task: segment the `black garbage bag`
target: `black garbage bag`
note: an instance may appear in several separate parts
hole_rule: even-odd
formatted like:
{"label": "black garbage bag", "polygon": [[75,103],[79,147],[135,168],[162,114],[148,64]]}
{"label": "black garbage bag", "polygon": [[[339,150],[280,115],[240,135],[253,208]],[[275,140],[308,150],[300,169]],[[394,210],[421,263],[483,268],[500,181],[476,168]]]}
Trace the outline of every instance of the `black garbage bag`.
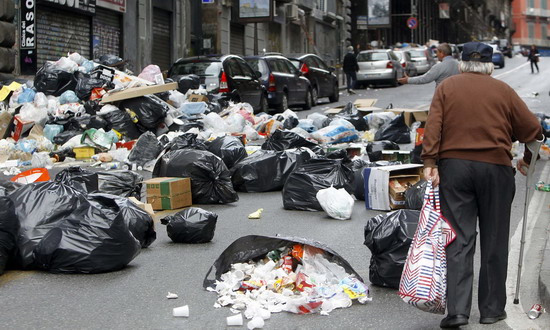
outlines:
{"label": "black garbage bag", "polygon": [[60,96],[64,92],[68,90],[74,90],[76,86],[77,82],[73,73],[70,73],[57,68],[53,62],[47,61],[37,72],[34,79],[34,86],[37,91],[49,95]]}
{"label": "black garbage bag", "polygon": [[181,149],[188,149],[205,150],[209,150],[205,143],[201,140],[197,140],[197,134],[191,133],[185,133],[178,136],[173,139],[170,143],[166,145],[166,150],[169,151]]}
{"label": "black garbage bag", "polygon": [[248,156],[245,147],[240,138],[233,136],[224,136],[214,139],[213,141],[207,142],[207,146],[208,150],[222,159],[226,165],[228,169],[231,169],[234,165]]}
{"label": "black garbage bag", "polygon": [[325,155],[326,158],[331,159],[349,159],[349,157],[346,149],[339,149],[330,152]]}
{"label": "black garbage bag", "polygon": [[202,131],[204,128],[204,124],[201,119],[201,121],[195,120],[182,119],[180,120],[184,123],[180,124],[173,123],[173,124],[169,126],[169,131],[176,131],[185,132],[193,128],[196,128]]}
{"label": "black garbage bag", "polygon": [[126,62],[121,58],[116,55],[112,54],[105,54],[100,56],[97,60],[97,62],[103,65],[111,67],[118,67],[124,63]]}
{"label": "black garbage bag", "polygon": [[84,107],[87,114],[92,115],[96,115],[96,113],[100,111],[102,106],[104,106],[100,104],[100,99],[95,99],[97,100],[89,100],[84,103]]}
{"label": "black garbage bag", "polygon": [[364,244],[369,248],[372,254],[371,257],[369,271],[369,279],[371,283],[375,285],[393,288],[398,288],[408,251],[417,228],[420,214],[420,211],[403,209],[379,215],[368,220],[364,230],[365,240]]}
{"label": "black garbage bag", "polygon": [[88,198],[103,197],[113,199],[120,208],[123,217],[132,235],[139,241],[141,248],[146,248],[156,240],[156,232],[154,228],[154,220],[148,213],[140,208],[130,200],[127,198],[108,194],[98,193],[88,194]]}
{"label": "black garbage bag", "polygon": [[422,179],[416,183],[409,188],[405,192],[405,204],[407,209],[420,210],[423,204],[424,196],[427,185],[427,180]]}
{"label": "black garbage bag", "polygon": [[296,133],[289,131],[276,130],[266,141],[262,144],[261,149],[266,150],[270,150],[281,151],[292,148],[307,147],[311,149],[317,153],[314,149],[319,147],[317,143],[307,140],[303,137]]}
{"label": "black garbage bag", "polygon": [[55,181],[64,183],[73,187],[74,188],[86,193],[98,192],[98,174],[94,172],[84,169],[78,166],[72,166],[59,172],[55,177]]}
{"label": "black garbage bag", "polygon": [[77,156],[76,155],[72,149],[63,149],[58,151],[52,152],[49,153],[50,158],[54,158],[57,159],[58,162],[63,162],[67,157],[71,158],[75,158]]}
{"label": "black garbage bag", "polygon": [[189,89],[198,89],[200,86],[200,77],[196,75],[192,74],[183,76],[177,78],[178,86],[177,90],[185,95]]}
{"label": "black garbage bag", "polygon": [[101,88],[105,86],[108,82],[101,78],[97,78],[93,77],[88,74],[81,72],[75,73],[75,75],[77,82],[74,92],[79,99],[84,101],[88,101],[94,88]]}
{"label": "black garbage bag", "polygon": [[215,231],[218,215],[200,208],[194,207],[190,207],[170,216],[161,219],[161,223],[167,226],[167,233],[173,242],[178,243],[205,243],[209,242],[213,239]]}
{"label": "black garbage bag", "polygon": [[160,123],[164,121],[167,113],[170,110],[167,104],[159,98],[153,95],[148,95],[140,97],[134,98],[121,101],[119,105],[120,109],[133,111],[136,115],[139,121],[139,124],[148,129],[156,129]]}
{"label": "black garbage bag", "polygon": [[64,131],[58,134],[54,137],[52,141],[53,143],[58,145],[62,145],[69,141],[69,140],[75,136],[82,134],[85,130],[72,130],[70,131]]}
{"label": "black garbage bag", "polygon": [[334,117],[338,118],[343,119],[349,122],[354,125],[355,129],[359,131],[365,131],[369,129],[368,123],[364,118],[358,111],[356,107],[354,106],[353,102],[348,102],[345,107],[343,111],[339,114]]}
{"label": "black garbage bag", "polygon": [[[362,278],[352,267],[346,260],[328,246],[320,242],[305,238],[280,236],[276,237],[253,235],[244,236],[236,240],[225,249],[210,268],[205,277],[203,283],[205,289],[214,285],[215,281],[220,279],[222,275],[231,269],[231,265],[235,263],[244,263],[253,260],[255,261],[264,258],[267,253],[275,249],[291,247],[296,244],[302,244],[311,246],[324,251],[324,257],[329,261],[335,263],[344,268],[346,272],[364,283]],[[209,277],[214,269],[213,278]]]}
{"label": "black garbage bag", "polygon": [[376,132],[375,136],[375,140],[379,141],[383,140],[387,140],[392,141],[399,144],[405,144],[411,142],[410,135],[410,129],[405,123],[404,116],[403,112],[391,121],[383,126]]}
{"label": "black garbage bag", "polygon": [[2,275],[9,262],[14,256],[17,238],[19,230],[20,224],[16,214],[15,213],[15,207],[13,202],[8,196],[0,196],[0,203],[1,206],[0,211],[0,275]]}
{"label": "black garbage bag", "polygon": [[144,132],[139,138],[130,152],[128,156],[128,161],[135,163],[139,166],[142,166],[148,162],[156,159],[162,151],[164,149],[154,133],[150,132]]}
{"label": "black garbage bag", "polygon": [[365,188],[363,170],[367,167],[371,167],[375,164],[364,161],[363,159],[357,158],[352,161],[352,168],[354,175],[354,191],[353,193],[356,199],[364,201],[365,199]]}
{"label": "black garbage bag", "polygon": [[381,141],[372,141],[367,143],[366,149],[370,162],[374,162],[382,159],[382,150],[401,150],[398,144],[394,142],[386,140]]}
{"label": "black garbage bag", "polygon": [[291,172],[299,165],[311,158],[311,154],[306,149],[297,149],[293,150],[280,151],[266,150],[258,150],[235,165],[231,170],[231,176],[234,188],[238,191],[249,192],[262,192],[282,190],[287,179]]}
{"label": "black garbage bag", "polygon": [[333,159],[311,159],[296,168],[289,176],[284,186],[282,194],[284,209],[293,210],[322,211],[322,207],[316,197],[317,191],[333,186],[337,189],[344,188],[351,194],[354,188],[353,183],[353,173],[350,160]]}
{"label": "black garbage bag", "polygon": [[109,123],[109,130],[113,129],[117,131],[121,134],[131,139],[135,139],[139,138],[141,134],[131,117],[126,111],[119,110],[115,110],[107,113],[101,116]]}
{"label": "black garbage bag", "polygon": [[17,243],[18,251],[17,257],[19,265],[24,268],[38,268],[54,272],[95,273],[118,270],[125,266],[140,253],[140,244],[130,231],[122,211],[113,198],[102,196],[90,196],[65,184],[57,182],[41,182],[28,184],[13,192],[10,196],[16,207],[16,212],[21,224]]}
{"label": "black garbage bag", "polygon": [[411,163],[418,164],[423,164],[423,162],[421,158],[422,148],[422,144],[421,144],[414,147],[411,153]]}
{"label": "black garbage bag", "polygon": [[98,178],[98,188],[99,192],[106,193],[123,197],[134,197],[141,201],[141,193],[143,178],[141,175],[136,172],[128,170],[110,170],[108,171],[103,171],[97,172]]}
{"label": "black garbage bag", "polygon": [[0,189],[3,193],[4,194],[0,194],[0,196],[6,196],[10,194],[10,193],[23,186],[24,186],[24,184],[16,182],[11,181],[6,179],[0,179]]}
{"label": "black garbage bag", "polygon": [[220,158],[208,151],[188,149],[181,149],[168,152],[161,157],[157,162],[153,171],[153,177],[189,177],[191,180],[191,187],[193,203],[200,204],[221,204],[230,203],[238,201],[238,196],[232,185],[230,173],[226,166]]}

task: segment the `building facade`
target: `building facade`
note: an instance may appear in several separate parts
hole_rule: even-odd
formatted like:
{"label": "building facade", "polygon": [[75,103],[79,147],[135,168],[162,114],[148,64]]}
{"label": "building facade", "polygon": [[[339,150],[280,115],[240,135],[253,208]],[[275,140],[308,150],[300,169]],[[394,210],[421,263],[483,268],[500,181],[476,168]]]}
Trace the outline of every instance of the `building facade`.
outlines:
{"label": "building facade", "polygon": [[514,0],[512,4],[513,12],[513,24],[515,32],[512,37],[512,43],[528,47],[533,44],[540,48],[550,48],[550,41],[548,32],[548,28],[550,23],[550,17],[549,0]]}

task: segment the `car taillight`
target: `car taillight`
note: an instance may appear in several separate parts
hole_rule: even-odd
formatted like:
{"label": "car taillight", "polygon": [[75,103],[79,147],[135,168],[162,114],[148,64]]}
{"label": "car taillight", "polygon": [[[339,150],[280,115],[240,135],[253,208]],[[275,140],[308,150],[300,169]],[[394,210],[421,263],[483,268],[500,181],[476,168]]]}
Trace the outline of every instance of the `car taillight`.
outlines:
{"label": "car taillight", "polygon": [[406,63],[402,63],[402,67],[405,68],[406,68]]}
{"label": "car taillight", "polygon": [[227,81],[227,77],[225,73],[226,72],[222,72],[220,79],[219,86],[219,92],[221,93],[225,93],[229,92],[228,84]]}
{"label": "car taillight", "polygon": [[309,71],[309,70],[308,66],[304,63],[303,63],[300,69],[300,70],[304,75],[308,73]]}
{"label": "car taillight", "polygon": [[393,68],[393,64],[390,60],[387,64],[386,68],[390,69]]}
{"label": "car taillight", "polygon": [[273,74],[271,74],[269,75],[268,86],[268,91],[271,92],[275,92],[276,90],[276,85],[275,78]]}

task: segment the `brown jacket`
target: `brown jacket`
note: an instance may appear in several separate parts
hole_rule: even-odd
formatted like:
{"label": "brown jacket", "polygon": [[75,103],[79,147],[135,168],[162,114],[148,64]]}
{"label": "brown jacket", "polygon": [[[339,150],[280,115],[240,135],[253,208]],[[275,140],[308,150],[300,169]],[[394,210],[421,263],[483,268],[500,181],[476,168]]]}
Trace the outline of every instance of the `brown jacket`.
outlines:
{"label": "brown jacket", "polygon": [[[537,119],[513,89],[505,83],[487,75],[476,73],[463,73],[445,79],[436,90],[431,105],[425,129],[422,157],[425,167],[434,167],[439,159],[450,158],[469,160],[511,166],[512,155],[510,151],[514,137],[521,142],[530,142],[542,136],[542,128]],[[527,162],[530,160],[524,157]]]}

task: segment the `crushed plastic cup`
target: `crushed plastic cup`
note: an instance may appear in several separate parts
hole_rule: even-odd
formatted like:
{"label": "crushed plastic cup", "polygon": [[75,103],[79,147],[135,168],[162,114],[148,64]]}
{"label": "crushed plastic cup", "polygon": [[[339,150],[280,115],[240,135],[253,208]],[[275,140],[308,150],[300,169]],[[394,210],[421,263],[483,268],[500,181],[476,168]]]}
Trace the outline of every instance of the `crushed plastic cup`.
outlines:
{"label": "crushed plastic cup", "polygon": [[189,315],[189,309],[188,305],[184,305],[184,306],[173,308],[173,316],[176,317],[188,317]]}
{"label": "crushed plastic cup", "polygon": [[247,323],[247,327],[249,330],[263,328],[263,327],[265,323],[263,318],[259,316],[255,316],[252,320]]}
{"label": "crushed plastic cup", "polygon": [[228,327],[229,326],[242,326],[243,324],[243,318],[241,313],[234,315],[226,318]]}

